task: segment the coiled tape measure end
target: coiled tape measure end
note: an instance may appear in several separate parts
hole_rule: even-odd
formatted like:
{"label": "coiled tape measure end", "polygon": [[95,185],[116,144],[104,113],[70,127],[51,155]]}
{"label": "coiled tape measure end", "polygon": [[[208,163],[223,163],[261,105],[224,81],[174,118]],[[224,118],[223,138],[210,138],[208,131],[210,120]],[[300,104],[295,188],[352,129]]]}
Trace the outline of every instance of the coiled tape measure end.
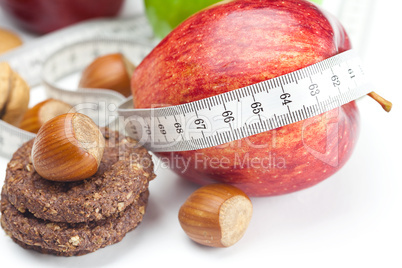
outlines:
{"label": "coiled tape measure end", "polygon": [[[94,120],[98,116],[100,112],[95,110],[99,108],[99,98],[93,98],[92,94],[96,94],[101,97],[100,100],[114,101],[115,110],[117,110],[117,103],[125,98],[110,91],[94,91],[89,94],[85,91],[73,92],[61,88],[50,79],[44,78],[42,74],[44,63],[60,51],[77,43],[92,43],[98,40],[108,40],[110,44],[119,43],[130,43],[141,44],[140,54],[134,53],[134,57],[142,57],[156,45],[158,41],[153,35],[152,29],[144,15],[129,18],[105,19],[96,19],[75,25],[52,33],[27,43],[22,46],[0,56],[0,62],[8,62],[14,71],[20,74],[25,80],[31,88],[44,84],[47,97],[51,97],[58,98],[73,105],[86,102],[86,112],[95,115]],[[9,159],[16,150],[25,142],[35,137],[35,135],[12,126],[0,120],[0,156]],[[95,57],[97,53],[102,53],[95,46],[90,56]],[[98,123],[107,123],[107,116],[104,114],[103,119],[99,117]],[[83,58],[76,58],[79,62],[83,60],[90,60],[87,55]],[[53,66],[57,68],[65,66],[64,63]],[[134,62],[138,62],[138,59],[134,58]]]}

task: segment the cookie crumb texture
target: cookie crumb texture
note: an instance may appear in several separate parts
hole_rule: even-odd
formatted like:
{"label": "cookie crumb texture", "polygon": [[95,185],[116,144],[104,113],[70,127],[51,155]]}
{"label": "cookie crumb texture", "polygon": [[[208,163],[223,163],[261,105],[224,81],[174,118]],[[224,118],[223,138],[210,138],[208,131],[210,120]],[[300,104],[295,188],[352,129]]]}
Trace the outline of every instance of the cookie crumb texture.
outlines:
{"label": "cookie crumb texture", "polygon": [[8,201],[6,193],[3,188],[1,200],[1,210],[2,214],[1,221],[1,226],[14,241],[21,246],[27,249],[32,249],[47,254],[52,254],[62,256],[78,256],[93,252],[104,247],[121,241],[128,232],[136,228],[143,218],[149,194],[148,190],[143,193],[122,213],[114,215],[104,220],[85,223],[77,223],[73,224],[65,223],[55,223],[36,218],[30,212],[21,213]]}
{"label": "cookie crumb texture", "polygon": [[137,196],[148,188],[148,182],[155,177],[152,159],[147,150],[142,147],[137,147],[134,140],[120,135],[116,132],[105,129],[101,129],[107,144],[97,173],[84,181],[74,182],[56,182],[45,180],[35,172],[30,156],[33,142],[32,140],[24,144],[13,156],[7,167],[5,185],[8,195],[8,199],[20,212],[29,211],[36,217],[54,222],[78,223],[104,219],[123,210],[132,203]]}
{"label": "cookie crumb texture", "polygon": [[25,248],[34,250],[44,253],[65,256],[83,255],[104,247],[121,241],[127,232],[131,231],[141,222],[144,215],[149,193],[148,189],[149,181],[155,177],[152,159],[147,150],[137,146],[136,142],[104,127],[102,133],[106,141],[106,148],[98,172],[84,181],[67,183],[49,181],[42,178],[35,172],[30,156],[33,141],[26,142],[14,155],[7,167],[6,177],[1,194],[1,225],[6,232],[16,243]]}

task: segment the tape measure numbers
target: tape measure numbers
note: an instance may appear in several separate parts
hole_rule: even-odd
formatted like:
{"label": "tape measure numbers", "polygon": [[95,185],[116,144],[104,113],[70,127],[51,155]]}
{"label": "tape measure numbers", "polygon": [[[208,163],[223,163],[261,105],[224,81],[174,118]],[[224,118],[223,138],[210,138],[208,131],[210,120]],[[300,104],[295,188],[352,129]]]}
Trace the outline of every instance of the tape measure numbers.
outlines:
{"label": "tape measure numbers", "polygon": [[[136,139],[151,151],[179,151],[192,150],[214,146],[243,138],[309,118],[333,109],[367,94],[372,91],[357,55],[352,49],[313,65],[285,75],[259,83],[201,100],[181,105],[148,109],[133,109],[133,99],[126,99],[121,95],[109,90],[70,90],[59,85],[61,79],[74,73],[78,73],[97,57],[104,54],[121,52],[137,65],[150,52],[156,43],[152,37],[152,31],[144,18],[140,17],[129,20],[103,20],[82,24],[46,37],[0,58],[0,61],[8,61],[14,69],[24,77],[31,86],[38,85],[38,76],[45,86],[47,96],[62,100],[76,107],[78,111],[88,115],[100,126],[115,125],[121,131],[125,128],[126,134]],[[8,158],[24,142],[30,140],[34,135],[0,122],[0,154]],[[68,34],[72,39],[65,40]]]}
{"label": "tape measure numbers", "polygon": [[363,71],[361,63],[355,51],[349,50],[313,65],[285,75],[242,88],[208,98],[182,105],[151,109],[132,109],[132,99],[120,106],[119,112],[128,122],[126,128],[128,135],[140,141],[144,146],[152,151],[180,151],[193,150],[215,146],[267,131],[303,120],[331,110],[365,95],[373,91]]}

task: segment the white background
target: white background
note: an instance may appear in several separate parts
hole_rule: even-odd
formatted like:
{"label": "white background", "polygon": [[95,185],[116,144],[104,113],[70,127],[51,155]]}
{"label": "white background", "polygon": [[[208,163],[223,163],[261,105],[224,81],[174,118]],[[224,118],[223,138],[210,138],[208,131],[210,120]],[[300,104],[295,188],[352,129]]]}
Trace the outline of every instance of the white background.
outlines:
{"label": "white background", "polygon": [[[177,221],[177,213],[184,200],[198,187],[185,181],[166,169],[158,168],[156,172],[158,176],[150,185],[151,194],[148,209],[143,222],[136,230],[128,234],[121,242],[85,256],[68,258],[45,255],[22,249],[0,230],[0,267],[138,267],[148,265],[152,267],[171,265],[178,267],[227,267],[242,267],[246,266],[268,267],[402,267],[402,211],[401,140],[402,58],[400,50],[401,15],[402,5],[398,0],[377,1],[371,7],[372,12],[363,37],[359,36],[360,52],[378,93],[395,103],[392,112],[387,114],[368,96],[358,101],[361,114],[361,132],[354,154],[346,165],[337,173],[325,181],[309,189],[295,193],[276,197],[252,198],[254,209],[253,217],[245,236],[233,247],[222,249],[209,248],[197,245],[187,238]],[[142,0],[128,0],[123,15],[143,12]],[[18,31],[26,42],[35,37],[21,31],[9,24],[0,8],[0,26]],[[0,176],[4,177],[8,159],[0,159]]]}

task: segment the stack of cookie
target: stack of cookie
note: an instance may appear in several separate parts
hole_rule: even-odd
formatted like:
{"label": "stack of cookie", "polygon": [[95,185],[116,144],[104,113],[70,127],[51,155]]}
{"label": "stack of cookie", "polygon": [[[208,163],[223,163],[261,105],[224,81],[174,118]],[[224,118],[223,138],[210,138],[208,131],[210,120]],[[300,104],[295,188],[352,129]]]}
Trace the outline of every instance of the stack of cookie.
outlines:
{"label": "stack of cookie", "polygon": [[66,256],[83,255],[120,241],[126,233],[133,229],[142,221],[149,195],[148,187],[149,181],[154,178],[152,158],[144,148],[136,146],[136,142],[129,138],[121,136],[118,132],[111,131],[106,128],[101,130],[106,140],[106,146],[100,166],[96,174],[84,181],[64,183],[45,180],[35,172],[30,157],[33,141],[26,142],[14,155],[8,165],[4,184],[1,195],[1,225],[8,235],[18,244],[25,248],[36,250],[40,252]]}

